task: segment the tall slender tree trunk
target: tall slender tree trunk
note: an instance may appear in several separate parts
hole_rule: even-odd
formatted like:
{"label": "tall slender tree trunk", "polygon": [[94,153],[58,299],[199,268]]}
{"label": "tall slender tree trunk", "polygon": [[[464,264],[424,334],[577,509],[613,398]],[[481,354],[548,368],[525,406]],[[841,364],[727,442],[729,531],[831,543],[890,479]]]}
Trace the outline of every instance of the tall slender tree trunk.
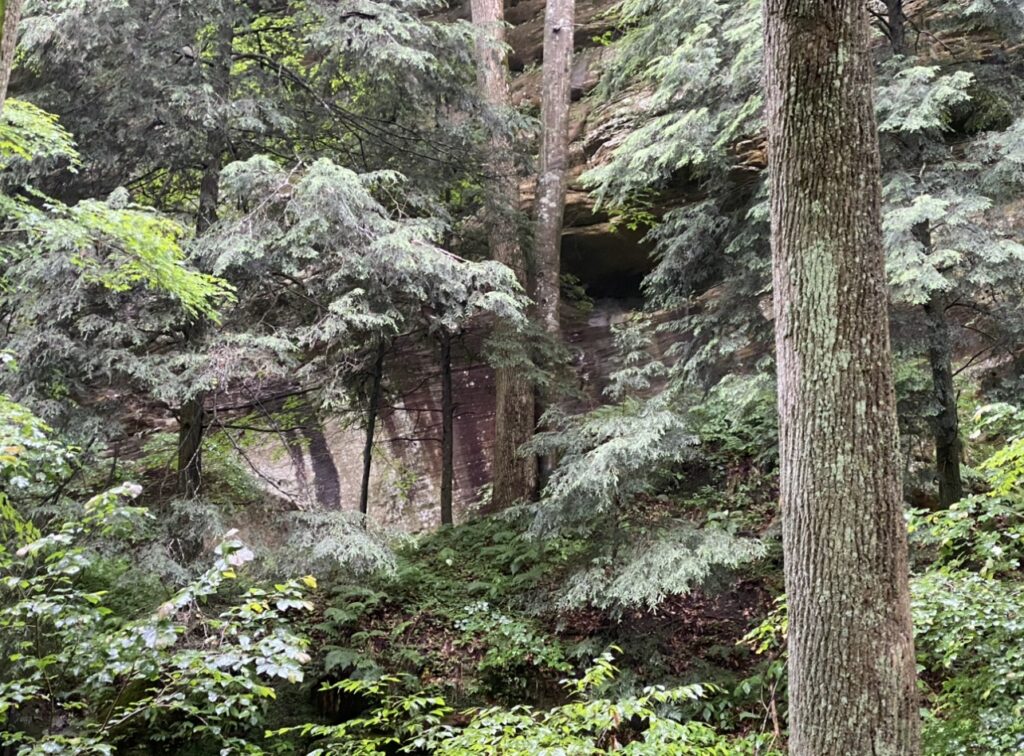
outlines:
{"label": "tall slender tree trunk", "polygon": [[184,498],[194,498],[199,495],[202,485],[202,457],[201,453],[204,429],[205,415],[203,404],[204,400],[204,392],[198,392],[180,406],[178,413],[179,430],[178,435],[177,484],[177,494]]}
{"label": "tall slender tree trunk", "polygon": [[454,404],[452,384],[451,345],[451,334],[443,328],[440,335],[441,343],[442,429],[442,439],[441,443],[442,457],[440,514],[442,526],[453,525],[453,513],[452,509],[454,470],[453,462],[454,454]]}
{"label": "tall slender tree trunk", "polygon": [[6,101],[7,93],[13,67],[18,35],[18,28],[21,18],[24,0],[0,0],[0,111]]}
{"label": "tall slender tree trunk", "polygon": [[[495,438],[492,457],[492,510],[501,510],[520,500],[532,499],[536,487],[537,465],[535,457],[519,455],[519,448],[531,439],[535,425],[534,388],[521,369],[506,366],[495,369]],[[500,126],[495,126],[491,131],[487,216],[490,249],[493,259],[512,268],[524,289],[527,284],[527,266],[523,248],[519,241],[516,219],[520,202],[518,178],[512,155],[512,145]],[[500,118],[511,108],[507,74],[503,0],[471,0],[472,22],[478,29],[476,46],[479,84],[483,99]],[[498,333],[498,338],[514,338],[514,333]]]}
{"label": "tall slender tree trunk", "polygon": [[780,423],[780,478],[786,587],[789,604],[790,753],[796,756],[868,755],[900,756],[919,752],[914,648],[910,615],[906,531],[903,517],[880,208],[880,162],[873,102],[867,7],[861,0],[766,0],[765,8],[766,105],[768,126],[775,319]]}
{"label": "tall slender tree trunk", "polygon": [[[546,0],[542,77],[540,161],[535,200],[534,257],[536,271],[534,295],[538,320],[549,335],[556,339],[560,338],[560,298],[561,244],[568,171],[569,129],[575,0]],[[544,485],[556,462],[552,455],[543,455],[539,461],[539,484]],[[538,416],[545,410],[549,399],[538,392],[535,411]]]}
{"label": "tall slender tree trunk", "polygon": [[905,55],[906,47],[905,17],[903,9],[903,0],[885,0],[887,12],[887,33],[893,53],[897,55]]}
{"label": "tall slender tree trunk", "polygon": [[[198,391],[183,403],[178,412],[179,426],[177,477],[177,494],[185,498],[193,498],[199,495],[202,485],[202,447],[205,418],[204,405],[205,391]],[[196,220],[196,237],[202,236],[217,220],[220,172],[223,165],[223,157],[228,147],[228,135],[224,115],[219,115],[215,126],[207,132],[206,157],[201,179]],[[222,108],[230,98],[230,73],[232,60],[233,24],[230,14],[225,13],[218,26],[215,59],[213,63],[211,83],[213,94]],[[186,341],[193,342],[201,340],[204,327],[201,322],[194,322],[188,327],[185,335]]]}
{"label": "tall slender tree trunk", "polygon": [[[945,508],[964,497],[960,466],[961,446],[956,392],[953,382],[952,355],[952,339],[946,314],[947,298],[943,292],[934,291],[923,307],[928,331],[928,357],[934,385],[934,396],[940,410],[932,422],[940,505]],[[903,9],[903,0],[886,0],[888,34],[893,55],[906,55],[905,15]],[[929,256],[933,251],[930,221],[925,220],[913,226],[912,233]],[[913,139],[910,145],[920,152],[923,145],[920,139]]]}
{"label": "tall slender tree trunk", "polygon": [[537,273],[535,297],[538,313],[546,331],[556,337],[560,334],[559,306],[560,302],[560,255],[568,170],[569,124],[575,0],[547,0],[545,16],[545,33],[543,50],[540,165],[536,195],[534,246]]}
{"label": "tall slender tree trunk", "polygon": [[954,386],[952,364],[952,341],[946,313],[946,296],[935,292],[923,307],[928,327],[928,356],[939,412],[932,420],[937,475],[941,507],[946,508],[963,498],[963,487],[960,468],[961,446],[956,390]]}
{"label": "tall slender tree trunk", "polygon": [[[946,313],[947,297],[943,292],[933,291],[923,306],[927,328],[927,353],[934,386],[934,396],[940,411],[931,419],[935,450],[935,464],[941,506],[945,508],[964,497],[960,466],[961,446],[957,400],[953,379],[952,356],[952,338]],[[913,235],[923,246],[926,254],[931,254],[933,250],[930,222],[926,220],[913,227]]]}
{"label": "tall slender tree trunk", "polygon": [[365,517],[368,512],[369,489],[372,464],[372,453],[380,401],[383,373],[383,364],[386,351],[386,343],[382,340],[378,345],[376,358],[374,363],[367,409],[366,428],[363,456],[363,466],[360,493],[360,513]]}

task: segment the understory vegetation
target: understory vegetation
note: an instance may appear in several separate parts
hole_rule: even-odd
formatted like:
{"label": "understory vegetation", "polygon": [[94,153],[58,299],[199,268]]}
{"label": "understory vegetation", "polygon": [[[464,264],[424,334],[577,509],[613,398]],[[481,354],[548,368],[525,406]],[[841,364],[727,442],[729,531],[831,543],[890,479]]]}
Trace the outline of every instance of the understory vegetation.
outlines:
{"label": "understory vegetation", "polygon": [[[681,466],[665,465],[660,493],[642,496],[583,537],[571,529],[538,536],[530,509],[510,511],[425,535],[388,539],[355,526],[324,529],[334,558],[315,561],[320,573],[281,580],[280,568],[301,565],[304,546],[286,539],[251,550],[232,529],[217,543],[198,531],[192,548],[173,543],[161,518],[185,515],[163,510],[150,489],[129,481],[148,479],[145,464],[115,471],[80,468],[81,451],[58,443],[51,429],[14,402],[3,402],[3,642],[6,661],[0,692],[7,744],[20,753],[134,753],[158,746],[179,753],[515,753],[623,751],[629,753],[770,754],[784,749],[786,622],[770,455],[751,439],[765,432],[760,381],[753,380],[743,412],[735,402],[707,402],[694,426],[697,442]],[[968,475],[977,491],[946,510],[922,509],[910,513],[914,564],[913,597],[928,753],[1012,753],[1021,743],[1024,628],[1020,499],[1024,482],[1024,412],[1002,403],[973,409]],[[188,522],[251,522],[267,504],[235,469],[212,467],[209,499],[193,503]],[[733,477],[760,463],[759,491]],[[682,472],[700,466],[708,483],[692,490]]]}
{"label": "understory vegetation", "polygon": [[[0,754],[418,756],[422,754],[768,756],[790,753],[790,638],[784,523],[785,396],[771,332],[791,303],[773,303],[761,3],[754,0],[578,2],[562,120],[552,116],[542,20],[510,7],[508,36],[454,5],[423,0],[122,2],[6,0],[0,8]],[[1024,113],[1024,18],[1011,1],[869,3],[879,152],[885,270],[874,283],[888,294],[901,476],[923,754],[1024,754]],[[529,208],[536,174],[557,190],[561,245],[547,269]],[[847,368],[850,354],[809,352],[801,359],[832,361]],[[892,394],[849,402],[866,416]],[[856,477],[838,445],[824,455]],[[549,124],[562,124],[561,160]],[[499,477],[525,460],[529,475]]]}

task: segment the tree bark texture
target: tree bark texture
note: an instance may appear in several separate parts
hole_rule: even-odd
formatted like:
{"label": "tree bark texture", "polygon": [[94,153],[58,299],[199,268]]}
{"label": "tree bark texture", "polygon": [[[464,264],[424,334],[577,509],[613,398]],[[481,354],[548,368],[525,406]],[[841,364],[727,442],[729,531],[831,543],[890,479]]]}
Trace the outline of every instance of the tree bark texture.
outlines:
{"label": "tree bark texture", "polygon": [[[532,500],[536,489],[537,463],[533,456],[522,457],[518,453],[519,448],[531,439],[535,425],[533,387],[520,368],[498,367],[495,376],[495,439],[492,460],[492,511],[502,510],[519,500]],[[487,215],[490,256],[514,270],[520,285],[527,285],[527,266],[523,248],[519,241],[516,218],[520,202],[519,186],[510,141],[499,126],[491,131]],[[507,72],[503,0],[471,0],[472,21],[478,30],[476,45],[479,85],[483,99],[497,116],[511,109]],[[512,333],[499,333],[497,337],[514,338]]]}
{"label": "tree bark texture", "polygon": [[919,741],[914,652],[909,599],[906,529],[904,524],[880,214],[880,162],[873,102],[867,7],[861,0],[766,0],[765,11],[766,112],[768,125],[774,295],[780,424],[780,478],[786,587],[789,605],[789,752],[795,756],[892,756],[918,753]]}
{"label": "tree bark texture", "polygon": [[[177,494],[185,498],[193,498],[199,495],[202,485],[202,446],[205,418],[204,407],[205,391],[199,391],[179,408],[179,424]],[[229,142],[225,115],[221,111],[215,115],[215,125],[208,130],[205,161],[201,178],[196,219],[196,237],[202,236],[217,220],[220,174]],[[224,108],[230,97],[230,77],[233,41],[233,23],[228,13],[222,18],[217,31],[216,54],[212,69],[211,87],[219,108]],[[186,340],[194,342],[202,339],[203,323],[192,323],[186,333]]]}
{"label": "tree bark texture", "polygon": [[376,358],[374,363],[367,408],[365,441],[363,455],[363,466],[360,493],[360,513],[365,517],[368,512],[369,489],[375,431],[380,402],[383,373],[383,365],[386,349],[385,343],[381,341],[378,345]]}
{"label": "tree bark texture", "polygon": [[453,496],[454,460],[454,404],[452,383],[451,336],[446,330],[441,330],[442,422],[442,457],[440,513],[442,526],[453,524],[452,500]]}
{"label": "tree bark texture", "polygon": [[560,255],[567,181],[569,141],[569,124],[575,0],[547,0],[545,15],[545,31],[543,52],[540,165],[536,194],[534,245],[536,270],[536,305],[541,322],[548,333],[557,336],[560,332],[559,306],[560,302]]}
{"label": "tree bark texture", "polygon": [[18,29],[22,13],[24,0],[0,0],[0,54],[0,111],[5,103],[13,67],[18,35]]}

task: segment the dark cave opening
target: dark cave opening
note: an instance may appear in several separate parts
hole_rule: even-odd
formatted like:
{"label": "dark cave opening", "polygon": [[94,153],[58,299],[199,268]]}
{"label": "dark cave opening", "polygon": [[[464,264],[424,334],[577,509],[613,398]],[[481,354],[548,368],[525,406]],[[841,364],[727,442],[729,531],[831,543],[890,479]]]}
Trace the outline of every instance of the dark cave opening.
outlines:
{"label": "dark cave opening", "polygon": [[567,229],[562,239],[562,273],[576,277],[591,299],[642,300],[641,284],[646,275],[652,270],[651,245],[643,242],[645,231],[621,228],[613,230],[609,223],[602,223],[593,225]]}

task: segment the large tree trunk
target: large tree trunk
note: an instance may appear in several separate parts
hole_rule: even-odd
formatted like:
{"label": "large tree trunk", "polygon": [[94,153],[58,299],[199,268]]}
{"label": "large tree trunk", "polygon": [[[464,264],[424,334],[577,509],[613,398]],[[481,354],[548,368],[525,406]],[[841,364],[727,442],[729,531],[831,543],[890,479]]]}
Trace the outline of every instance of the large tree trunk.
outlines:
{"label": "large tree trunk", "polygon": [[[200,494],[202,484],[202,445],[205,419],[204,406],[205,392],[198,391],[179,408],[179,422],[177,494],[186,498],[193,498]],[[219,196],[219,183],[224,154],[229,146],[227,128],[223,115],[219,115],[216,126],[208,130],[205,161],[201,179],[196,218],[196,237],[202,236],[216,221]],[[230,96],[230,74],[232,59],[233,23],[228,13],[221,18],[217,33],[216,57],[213,63],[211,86],[219,107],[224,107]],[[204,328],[202,322],[195,322],[186,329],[186,340],[192,342],[201,340]]]}
{"label": "large tree trunk", "polygon": [[540,169],[537,182],[534,244],[537,275],[535,296],[538,313],[545,330],[556,337],[560,334],[559,306],[560,302],[560,253],[568,170],[569,122],[575,0],[548,0],[546,7],[542,78],[541,137]]}
{"label": "large tree trunk", "polygon": [[442,439],[441,444],[442,456],[440,514],[442,526],[453,525],[453,512],[452,508],[454,473],[454,431],[453,427],[454,413],[454,404],[452,382],[451,347],[451,335],[442,328],[440,337],[441,342],[442,414]]}
{"label": "large tree trunk", "polygon": [[[533,387],[520,368],[497,367],[495,378],[495,439],[492,458],[492,475],[493,485],[491,509],[501,510],[520,500],[530,500],[535,493],[537,463],[533,456],[521,456],[518,452],[520,447],[531,439],[535,424]],[[490,250],[493,258],[511,268],[524,289],[527,283],[527,268],[523,249],[519,241],[516,219],[520,202],[518,179],[512,155],[512,145],[499,125],[492,129],[490,149],[487,217]],[[501,117],[511,109],[507,75],[503,4],[502,0],[471,0],[472,22],[478,27],[477,48],[479,84],[483,98],[497,116]],[[510,332],[497,337],[515,338]]]}
{"label": "large tree trunk", "polygon": [[18,35],[18,28],[21,18],[23,6],[23,0],[0,0],[0,44],[0,111],[6,100],[11,74],[13,67]]}
{"label": "large tree trunk", "polygon": [[368,512],[369,489],[375,431],[376,427],[380,401],[383,373],[383,365],[386,349],[383,339],[378,345],[376,358],[374,363],[367,409],[365,438],[363,456],[363,467],[360,494],[360,513],[365,517]]}
{"label": "large tree trunk", "polygon": [[789,671],[790,753],[796,756],[856,755],[894,756],[919,752],[914,652],[909,600],[906,532],[903,515],[880,213],[880,163],[873,103],[867,8],[861,0],[767,0],[765,7],[766,102],[768,127],[775,319],[780,421],[780,478],[786,588],[789,602]]}

